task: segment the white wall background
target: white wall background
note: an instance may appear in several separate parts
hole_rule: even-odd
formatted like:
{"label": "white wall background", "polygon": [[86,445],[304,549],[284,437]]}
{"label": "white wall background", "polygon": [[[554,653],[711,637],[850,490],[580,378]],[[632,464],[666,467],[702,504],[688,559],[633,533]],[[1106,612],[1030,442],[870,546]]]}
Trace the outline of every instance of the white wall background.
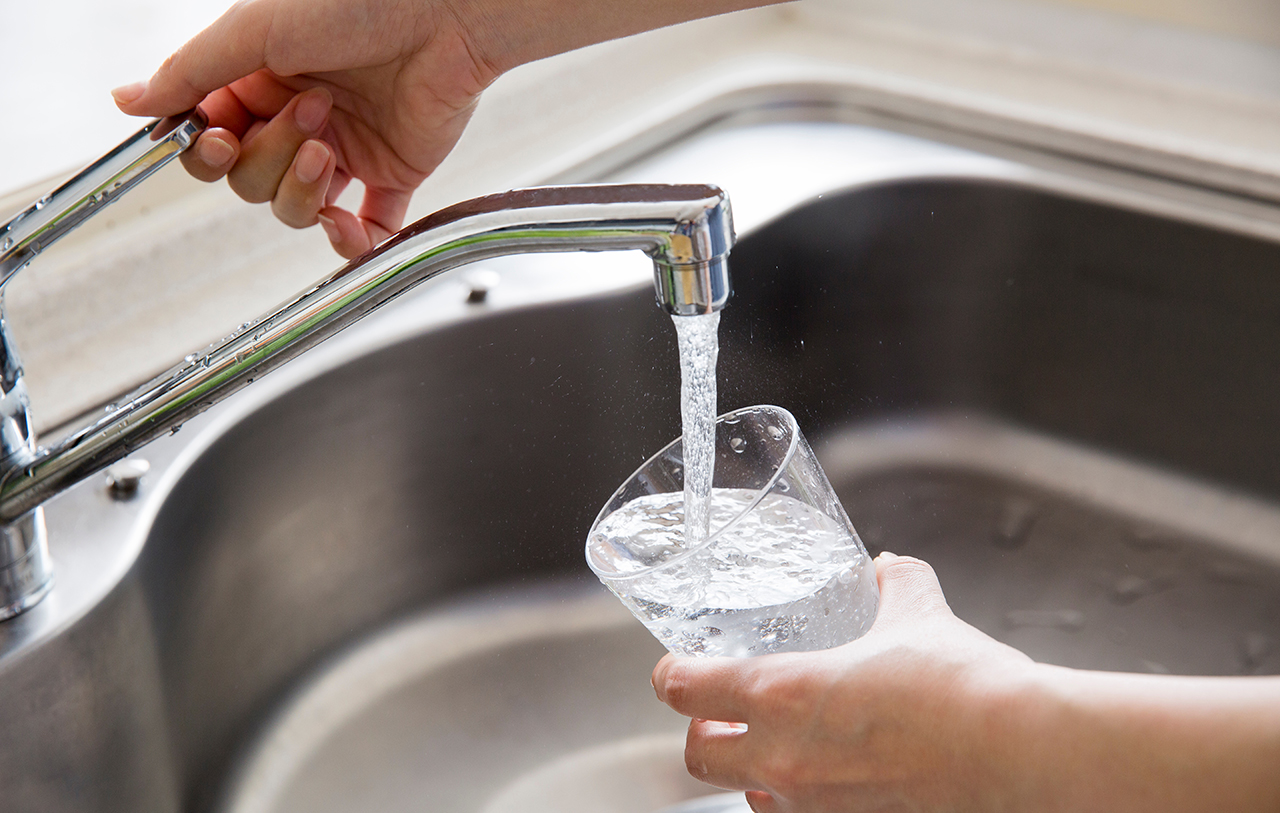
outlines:
{"label": "white wall background", "polygon": [[146,123],[120,114],[109,95],[111,88],[148,77],[173,50],[219,16],[232,0],[0,0],[0,82],[4,82],[0,107],[0,195],[40,182],[97,158]]}

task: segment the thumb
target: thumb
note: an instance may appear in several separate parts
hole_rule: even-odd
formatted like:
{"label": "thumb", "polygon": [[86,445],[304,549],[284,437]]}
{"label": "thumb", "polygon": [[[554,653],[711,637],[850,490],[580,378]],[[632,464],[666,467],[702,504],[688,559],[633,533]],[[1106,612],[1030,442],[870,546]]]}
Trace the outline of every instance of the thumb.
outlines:
{"label": "thumb", "polygon": [[122,112],[140,116],[165,116],[183,112],[195,106],[210,93],[264,67],[266,41],[271,19],[262,4],[247,3],[235,5],[166,60],[150,80],[120,87],[111,92]]}
{"label": "thumb", "polygon": [[899,556],[886,551],[881,553],[875,560],[880,594],[879,607],[875,624],[877,628],[940,613],[951,614],[936,575],[929,564],[913,557]]}

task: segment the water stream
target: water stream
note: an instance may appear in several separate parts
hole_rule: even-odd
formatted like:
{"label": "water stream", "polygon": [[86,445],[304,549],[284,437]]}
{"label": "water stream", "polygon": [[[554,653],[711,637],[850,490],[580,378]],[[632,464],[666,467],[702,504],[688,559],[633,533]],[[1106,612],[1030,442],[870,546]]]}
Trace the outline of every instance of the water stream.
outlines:
{"label": "water stream", "polygon": [[716,376],[719,312],[704,315],[672,317],[677,333],[681,370],[681,406],[683,439],[685,546],[692,547],[700,544],[709,535],[710,515],[710,501],[715,459],[715,424],[717,401]]}

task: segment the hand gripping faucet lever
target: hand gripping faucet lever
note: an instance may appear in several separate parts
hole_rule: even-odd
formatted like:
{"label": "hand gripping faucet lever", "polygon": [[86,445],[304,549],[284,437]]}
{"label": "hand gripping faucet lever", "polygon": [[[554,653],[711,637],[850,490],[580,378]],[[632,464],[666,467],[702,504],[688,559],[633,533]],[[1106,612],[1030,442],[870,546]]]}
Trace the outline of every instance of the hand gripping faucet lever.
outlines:
{"label": "hand gripping faucet lever", "polygon": [[[291,301],[135,390],[96,421],[45,449],[36,444],[22,372],[0,305],[0,620],[15,615],[36,604],[50,588],[51,576],[41,504],[57,493],[122,458],[423,281],[460,265],[497,256],[530,252],[643,250],[653,261],[658,304],[671,314],[684,316],[714,312],[724,306],[731,292],[726,259],[734,238],[729,200],[718,187],[702,185],[599,185],[516,190],[463,202],[418,220],[361,257],[351,261]],[[0,228],[0,298],[4,282],[49,244],[71,230],[192,144],[206,123],[196,112],[155,122]]]}

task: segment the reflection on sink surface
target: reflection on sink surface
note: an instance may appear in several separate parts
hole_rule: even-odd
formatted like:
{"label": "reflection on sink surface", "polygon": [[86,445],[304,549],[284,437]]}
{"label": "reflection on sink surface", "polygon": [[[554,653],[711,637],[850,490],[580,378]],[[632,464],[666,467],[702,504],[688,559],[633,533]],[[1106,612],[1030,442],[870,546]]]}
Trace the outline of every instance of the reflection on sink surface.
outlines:
{"label": "reflection on sink surface", "polygon": [[[623,276],[590,297],[486,309],[344,356],[250,395],[253,404],[168,441],[176,458],[131,515],[136,557],[102,599],[56,634],[0,663],[0,681],[22,703],[0,706],[0,726],[31,747],[0,746],[0,779],[19,810],[474,811],[604,809],[648,813],[705,792],[681,768],[682,720],[653,699],[647,676],[662,650],[596,582],[581,558],[585,529],[618,482],[679,431],[674,337],[646,282]],[[837,189],[780,218],[737,166],[752,228],[732,255],[736,298],[722,315],[721,408],[775,402],[794,411],[868,545],[932,560],[957,614],[1042,660],[1094,668],[1224,674],[1280,672],[1280,310],[1280,245],[1054,192],[1047,178],[996,160],[860,128],[815,124],[824,161],[845,137],[849,156],[893,153],[892,172],[829,172]],[[715,138],[777,140],[800,125],[762,125],[700,136],[689,148],[714,152]],[[99,500],[85,488],[72,499],[81,520]],[[663,157],[632,173],[662,171]]]}
{"label": "reflection on sink surface", "polygon": [[480,810],[489,813],[652,810],[705,791],[682,767],[684,720],[656,702],[646,676],[663,650],[608,593],[568,581],[555,589],[508,588],[458,606],[437,609],[409,619],[336,659],[298,693],[253,749],[225,802],[229,811]]}

